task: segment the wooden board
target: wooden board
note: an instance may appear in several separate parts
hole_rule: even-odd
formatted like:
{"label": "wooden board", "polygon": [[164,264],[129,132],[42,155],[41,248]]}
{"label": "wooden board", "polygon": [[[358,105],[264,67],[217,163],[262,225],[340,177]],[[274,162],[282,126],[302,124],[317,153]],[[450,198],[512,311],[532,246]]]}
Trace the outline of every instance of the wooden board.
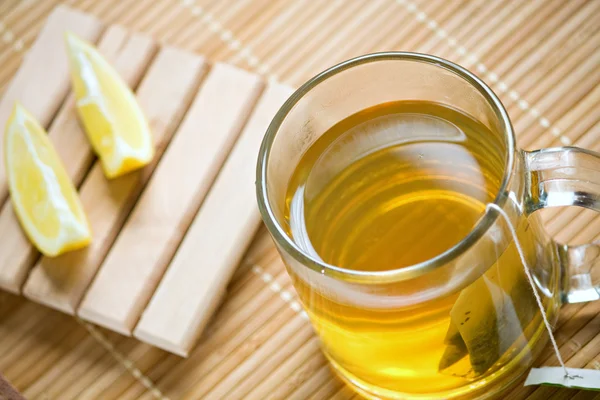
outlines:
{"label": "wooden board", "polygon": [[[7,239],[1,241],[0,262],[11,267],[2,269],[2,281],[7,289],[18,293],[23,288],[24,295],[32,300],[127,335],[131,334],[197,214],[226,215],[230,217],[224,225],[203,226],[199,229],[223,230],[203,237],[194,228],[190,240],[223,255],[222,259],[208,260],[212,279],[219,282],[188,292],[184,300],[158,296],[161,309],[196,309],[208,318],[222,297],[222,291],[260,222],[254,192],[244,185],[237,189],[239,173],[252,171],[260,141],[272,117],[292,90],[283,87],[267,88],[264,100],[261,94],[265,85],[259,76],[222,63],[209,66],[201,56],[168,47],[160,47],[147,37],[128,32],[121,27],[110,26],[99,38],[98,47],[112,63],[127,83],[135,88],[138,100],[150,124],[157,149],[153,162],[141,170],[113,180],[106,179],[78,122],[72,94],[54,107],[56,115],[48,133],[79,191],[94,234],[92,245],[54,258],[41,257],[22,232],[8,200],[0,212],[0,237]],[[35,42],[45,44],[44,54],[55,51],[62,45],[62,38],[58,33],[65,24],[78,27],[91,18],[60,7],[49,17],[46,28]],[[169,330],[138,335],[143,340],[184,356],[190,351],[204,326],[188,318],[178,334],[185,336],[186,340],[173,343]],[[18,73],[17,82],[49,79],[46,70],[24,64],[25,72]],[[8,92],[3,104],[15,100],[31,105],[33,94],[17,88]],[[194,271],[196,260],[177,261],[177,271],[187,271],[188,279],[198,279]],[[144,319],[152,328],[162,323],[163,314],[151,312]],[[58,89],[53,88],[34,93],[38,97],[59,97]],[[233,243],[214,243],[213,238],[225,236],[238,239]],[[228,204],[221,199],[234,196],[239,203]],[[33,57],[40,57],[41,47],[33,45]],[[219,174],[222,164],[234,167],[227,167]],[[203,200],[208,194],[209,199],[203,207]],[[217,184],[212,184],[218,174]]]}
{"label": "wooden board", "polygon": [[[62,2],[96,17],[107,25],[115,24],[192,53],[205,55],[208,60],[233,64],[295,88],[320,71],[343,60],[369,52],[395,50],[428,52],[467,66],[490,85],[508,109],[521,146],[531,149],[569,144],[600,150],[599,92],[598,67],[600,2],[593,0],[535,0],[516,2],[497,0],[440,1],[436,0],[355,0],[348,1],[226,0],[47,0],[41,1],[1,0],[0,9],[0,94],[5,93],[54,7]],[[0,291],[0,370],[28,399],[257,399],[355,399],[359,397],[336,378],[326,363],[308,321],[304,319],[291,283],[265,229],[260,228],[230,281],[223,302],[186,360],[144,343],[87,324],[46,307]],[[600,368],[600,302],[564,307],[554,328],[563,358],[573,367]],[[600,219],[592,212],[570,209],[543,212],[549,232],[575,244],[590,241],[600,233]],[[598,393],[547,387],[524,387],[518,382],[505,397],[512,400],[531,399],[600,400]],[[557,365],[550,348],[546,348],[536,364]]]}

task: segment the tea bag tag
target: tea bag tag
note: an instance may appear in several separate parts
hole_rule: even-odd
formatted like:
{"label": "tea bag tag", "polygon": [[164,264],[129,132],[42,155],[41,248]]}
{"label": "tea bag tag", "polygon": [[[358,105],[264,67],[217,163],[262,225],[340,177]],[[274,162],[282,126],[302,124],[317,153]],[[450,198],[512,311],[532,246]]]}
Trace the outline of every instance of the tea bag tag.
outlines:
{"label": "tea bag tag", "polygon": [[583,369],[567,368],[560,354],[558,346],[552,332],[551,326],[548,320],[540,297],[537,291],[527,262],[522,248],[518,240],[517,233],[506,212],[500,207],[494,203],[487,203],[487,209],[491,208],[497,211],[507,224],[512,236],[519,255],[523,265],[524,270],[532,289],[555,353],[560,364],[560,367],[552,367],[532,368],[525,382],[525,386],[534,385],[551,385],[572,388],[600,390],[600,370]]}
{"label": "tea bag tag", "polygon": [[524,386],[537,385],[545,385],[560,386],[573,389],[596,390],[600,391],[600,370],[567,368],[569,375],[565,375],[565,372],[562,367],[543,367],[539,368],[532,368],[525,382]]}

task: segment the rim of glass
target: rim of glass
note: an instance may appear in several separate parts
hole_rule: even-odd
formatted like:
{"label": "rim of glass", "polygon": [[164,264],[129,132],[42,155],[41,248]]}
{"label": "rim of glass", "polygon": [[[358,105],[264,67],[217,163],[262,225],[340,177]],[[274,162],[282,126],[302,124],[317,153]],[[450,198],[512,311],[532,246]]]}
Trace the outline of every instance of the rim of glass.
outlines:
{"label": "rim of glass", "polygon": [[266,185],[269,156],[275,137],[287,115],[303,96],[320,83],[348,69],[361,65],[375,62],[395,60],[427,63],[452,72],[464,79],[478,90],[486,99],[502,125],[506,147],[504,176],[493,203],[502,208],[507,200],[507,193],[514,166],[515,138],[513,129],[507,112],[498,97],[482,80],[466,69],[447,60],[432,55],[409,52],[381,52],[359,56],[340,63],[318,74],[305,83],[293,93],[278,111],[269,126],[262,142],[258,155],[256,189],[259,208],[262,218],[275,241],[290,255],[302,265],[320,273],[345,280],[364,283],[373,283],[390,282],[411,279],[445,265],[465,252],[485,234],[498,217],[498,213],[485,212],[468,235],[459,242],[439,255],[422,262],[398,269],[381,271],[359,271],[344,268],[318,260],[303,251],[286,233],[275,217],[268,198],[268,190]]}

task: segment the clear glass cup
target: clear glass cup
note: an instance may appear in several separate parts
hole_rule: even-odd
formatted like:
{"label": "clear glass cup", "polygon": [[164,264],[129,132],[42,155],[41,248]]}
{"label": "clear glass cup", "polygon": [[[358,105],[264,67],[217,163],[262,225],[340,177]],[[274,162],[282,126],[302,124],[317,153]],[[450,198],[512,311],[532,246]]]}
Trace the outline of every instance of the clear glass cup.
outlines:
{"label": "clear glass cup", "polygon": [[[286,190],[291,176],[304,152],[334,124],[360,111],[386,102],[402,100],[424,100],[444,104],[471,116],[488,127],[495,134],[480,140],[488,141],[492,150],[489,156],[504,160],[503,178],[494,202],[506,212],[516,229],[549,318],[553,321],[561,304],[600,299],[600,248],[596,243],[574,247],[557,243],[545,233],[536,210],[548,207],[576,205],[600,211],[600,154],[572,147],[546,149],[529,152],[516,148],[513,129],[506,111],[497,96],[477,77],[462,67],[434,56],[401,52],[388,52],[362,56],[339,64],[314,77],[295,92],[277,113],[266,134],[259,154],[257,172],[257,197],[262,217],[284,261],[301,300],[321,341],[323,350],[337,374],[357,391],[368,398],[409,399],[432,399],[493,398],[509,387],[530,367],[547,341],[540,312],[527,281],[507,224],[494,209],[489,209],[461,242],[434,258],[402,269],[370,272],[351,270],[328,264],[314,256],[292,238],[284,217]],[[450,310],[463,310],[478,320],[473,331],[461,331],[458,342],[452,335]],[[411,323],[430,318],[432,310],[445,310],[443,327],[411,331]],[[478,371],[475,365],[484,362],[486,370]],[[496,292],[488,288],[490,280],[495,282]],[[466,365],[472,370],[455,373]]]}

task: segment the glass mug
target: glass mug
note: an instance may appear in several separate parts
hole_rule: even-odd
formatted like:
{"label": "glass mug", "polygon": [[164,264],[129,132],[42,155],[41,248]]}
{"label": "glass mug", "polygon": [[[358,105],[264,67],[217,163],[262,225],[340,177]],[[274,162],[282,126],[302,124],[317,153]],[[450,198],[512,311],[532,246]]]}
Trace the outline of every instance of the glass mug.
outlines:
{"label": "glass mug", "polygon": [[[548,340],[540,313],[506,222],[495,209],[487,207],[464,239],[435,257],[400,269],[368,271],[348,269],[326,263],[292,234],[286,216],[286,193],[291,178],[302,156],[310,146],[335,124],[354,114],[377,105],[402,100],[431,102],[445,105],[470,116],[489,129],[477,139],[487,148],[480,160],[499,160],[500,170],[495,198],[489,199],[505,212],[515,228],[550,321],[555,321],[561,303],[596,300],[600,298],[600,247],[595,244],[574,247],[555,243],[544,230],[536,210],[547,207],[576,205],[600,211],[600,154],[572,147],[546,149],[529,152],[516,148],[514,132],[506,111],[497,96],[477,77],[462,67],[434,56],[402,52],[388,52],[366,55],[344,62],[321,73],[299,88],[280,109],[269,127],[260,150],[257,169],[257,196],[262,217],[274,241],[301,300],[320,339],[324,353],[339,376],[366,398],[409,399],[432,399],[493,398],[511,386],[533,363]],[[426,245],[431,226],[416,235]]]}

